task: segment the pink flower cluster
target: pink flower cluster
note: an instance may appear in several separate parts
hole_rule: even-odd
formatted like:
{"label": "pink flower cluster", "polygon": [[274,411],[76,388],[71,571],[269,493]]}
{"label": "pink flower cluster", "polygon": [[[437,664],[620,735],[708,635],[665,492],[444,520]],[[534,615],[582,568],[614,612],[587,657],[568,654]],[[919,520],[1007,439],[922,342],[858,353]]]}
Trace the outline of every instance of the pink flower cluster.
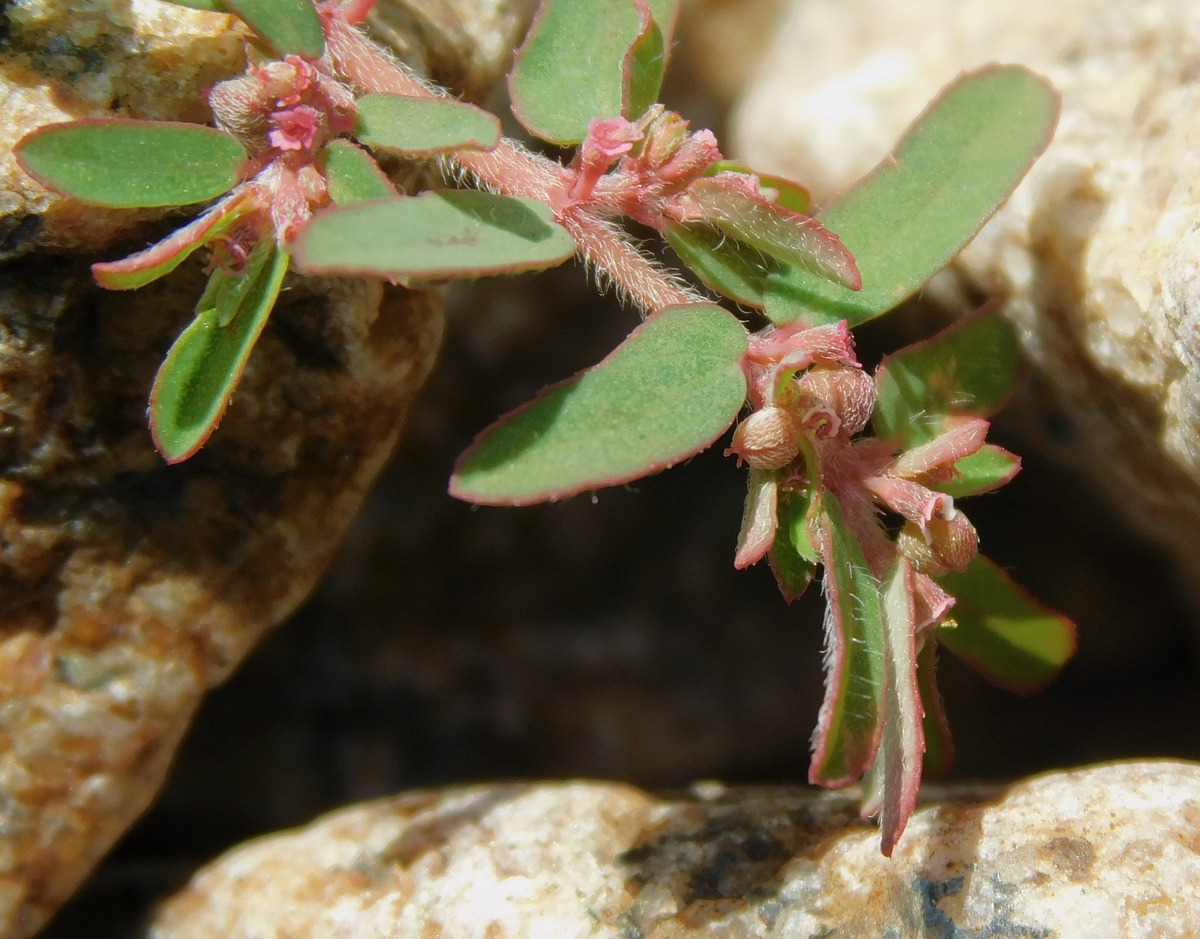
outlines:
{"label": "pink flower cluster", "polygon": [[[726,452],[755,470],[748,511],[734,564],[740,568],[757,562],[771,550],[777,529],[776,505],[780,491],[820,489],[834,493],[844,509],[846,525],[854,532],[873,574],[881,579],[899,553],[913,566],[919,621],[924,628],[938,621],[954,603],[930,578],[966,568],[979,549],[975,529],[951,497],[936,488],[955,479],[957,462],[979,451],[985,442],[989,422],[978,418],[952,419],[932,441],[902,452],[891,442],[863,435],[876,404],[877,386],[855,357],[852,338],[844,323],[813,327],[798,322],[753,336],[743,363],[753,412],[740,423]],[[883,520],[888,514],[900,522],[900,533],[893,538]]]}

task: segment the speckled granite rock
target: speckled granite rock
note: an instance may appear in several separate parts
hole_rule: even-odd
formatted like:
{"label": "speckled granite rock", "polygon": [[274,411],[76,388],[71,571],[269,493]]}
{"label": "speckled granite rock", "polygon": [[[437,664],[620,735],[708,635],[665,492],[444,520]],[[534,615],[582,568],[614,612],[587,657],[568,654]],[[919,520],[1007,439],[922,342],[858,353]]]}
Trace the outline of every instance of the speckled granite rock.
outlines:
{"label": "speckled granite rock", "polygon": [[343,810],[302,829],[251,842],[213,863],[159,910],[150,930],[151,939],[373,937],[472,939],[735,937],[885,936],[894,939],[950,935],[1127,939],[1189,935],[1200,918],[1200,765],[1165,763],[1117,764],[1043,776],[1003,789],[948,789],[918,811],[892,861],[880,856],[875,830],[856,820],[854,801],[842,795],[791,789],[704,789],[693,798],[659,800],[625,785],[592,783],[492,786],[406,796]]}
{"label": "speckled granite rock", "polygon": [[[100,292],[91,285],[86,262],[143,244],[167,230],[155,212],[112,212],[76,205],[43,190],[21,172],[10,152],[14,142],[36,126],[89,115],[206,121],[205,89],[244,66],[243,34],[231,18],[147,0],[87,0],[76,4],[21,0],[0,11],[0,95],[7,116],[0,134],[0,364],[0,868],[0,938],[19,939],[36,931],[153,798],[204,691],[227,676],[265,631],[289,613],[310,590],[395,441],[407,409],[432,364],[442,331],[442,301],[438,295],[385,292],[379,285],[290,280],[219,432],[199,457],[171,469],[153,452],[145,425],[145,397],[163,354],[188,317],[203,284],[198,265],[186,265],[165,281],[132,294]],[[510,36],[481,33],[460,17],[455,54],[483,47],[456,72],[473,89],[490,83]],[[480,27],[506,22],[497,4],[495,16]]]}
{"label": "speckled granite rock", "polygon": [[209,116],[203,93],[216,82],[237,72],[244,64],[244,33],[231,16],[200,12],[154,0],[83,0],[66,4],[50,0],[23,0],[4,5],[0,46],[0,100],[5,118],[0,124],[0,262],[40,249],[100,251],[150,218],[163,216],[162,210],[130,211],[85,207],[48,191],[21,171],[12,153],[14,143],[41,125],[91,117],[114,116],[161,120],[207,121]]}
{"label": "speckled granite rock", "polygon": [[1057,137],[1015,196],[965,253],[956,268],[976,287],[1013,298],[1009,310],[1052,394],[1046,400],[1064,415],[1053,443],[1147,534],[1169,547],[1195,587],[1200,551],[1200,240],[1200,5],[1159,0],[1073,0],[1063,3],[992,3],[987,0],[929,0],[900,4],[876,0],[806,0],[793,3],[735,119],[735,152],[760,167],[795,174],[827,197],[851,183],[880,159],[923,104],[957,72],[993,60],[1022,62],[1047,75],[1063,91],[1063,114]]}
{"label": "speckled granite rock", "polygon": [[221,429],[200,456],[170,468],[153,452],[145,425],[145,396],[161,355],[203,286],[197,268],[129,296],[91,288],[83,263],[26,262],[0,273],[0,689],[0,937],[29,936],[68,895],[152,798],[203,693],[226,676],[263,633],[295,607],[323,569],[370,481],[389,453],[408,405],[430,367],[441,333],[441,305],[433,295],[386,294],[379,285],[294,282],[257,347]]}

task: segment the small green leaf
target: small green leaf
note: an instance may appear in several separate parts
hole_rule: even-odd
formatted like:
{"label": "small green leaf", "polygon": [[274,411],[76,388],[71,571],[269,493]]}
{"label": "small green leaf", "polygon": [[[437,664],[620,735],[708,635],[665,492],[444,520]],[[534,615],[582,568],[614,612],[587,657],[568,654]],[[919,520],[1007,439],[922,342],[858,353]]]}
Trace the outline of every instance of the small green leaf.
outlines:
{"label": "small green leaf", "polygon": [[[582,142],[593,119],[623,116],[633,119],[641,115],[630,110],[649,94],[655,61],[649,39],[643,39],[643,48],[635,52],[633,86],[626,84],[627,55],[645,32],[634,0],[544,0],[518,56],[508,82],[515,115],[525,128],[538,137],[564,146]],[[664,51],[670,47],[670,37],[680,0],[648,0]],[[658,59],[659,72],[666,63]]]}
{"label": "small green leaf", "polygon": [[1010,396],[1022,368],[1020,345],[1015,332],[995,307],[984,307],[927,340],[905,348],[884,358],[876,373],[877,400],[872,420],[875,433],[882,439],[901,442],[906,448],[932,440],[941,430],[946,415],[986,417],[1001,408]]}
{"label": "small green leaf", "polygon": [[243,275],[215,271],[197,308],[197,316],[173,344],[156,378],[150,400],[150,424],[155,446],[170,464],[186,460],[202,447],[220,420],[277,297],[288,266],[288,256],[268,238],[254,250]]}
{"label": "small green leaf", "polygon": [[376,162],[366,151],[346,139],[336,139],[329,142],[321,152],[321,162],[328,182],[330,199],[338,206],[344,206],[359,202],[397,197],[398,193]]}
{"label": "small green leaf", "polygon": [[113,120],[87,120],[46,126],[20,140],[15,151],[23,168],[46,186],[82,202],[118,208],[137,208],[184,205],[207,201],[225,193],[237,183],[239,170],[247,155],[234,137],[212,128],[184,123]]}
{"label": "small green leaf", "polygon": [[709,167],[702,175],[709,177],[725,172],[737,173],[741,175],[756,177],[762,190],[773,190],[776,194],[773,201],[797,214],[812,215],[811,194],[807,188],[787,178],[758,172],[745,164],[730,160],[721,160]]}
{"label": "small green leaf", "polygon": [[884,313],[908,297],[954,257],[1005,200],[1052,137],[1059,108],[1058,96],[1045,80],[1020,67],[994,65],[960,77],[940,95],[910,128],[896,151],[853,190],[819,217],[837,234],[856,259],[863,278],[862,292],[851,292],[798,267],[773,276],[765,312],[779,324],[802,317],[813,325],[846,319],[851,327]]}
{"label": "small green leaf", "polygon": [[279,56],[295,54],[311,59],[318,59],[324,54],[324,32],[316,9],[311,0],[222,0],[223,5],[240,18]]}
{"label": "small green leaf", "polygon": [[939,585],[956,600],[947,622],[937,627],[936,634],[940,643],[973,666],[996,685],[1021,693],[1030,693],[1040,690],[1054,679],[1076,649],[1076,631],[1071,621],[1036,602],[995,564],[978,554],[965,572],[947,574],[936,578]]}
{"label": "small green leaf", "polygon": [[832,493],[825,489],[819,496],[818,548],[823,563],[826,598],[826,672],[825,695],[819,714],[808,781],[833,789],[856,782],[874,761],[881,738],[885,689],[883,617],[879,583],[870,572],[858,540],[844,520],[842,506]]}
{"label": "small green leaf", "polygon": [[954,463],[957,477],[948,481],[934,483],[929,487],[958,499],[993,491],[1009,482],[1021,468],[1020,457],[998,446],[985,444],[979,451]]}
{"label": "small green leaf", "polygon": [[396,279],[409,278],[426,279],[481,276],[554,267],[572,256],[576,246],[569,233],[555,222],[550,208],[540,202],[475,191],[429,191],[419,196],[374,201],[318,212],[299,234],[295,244],[296,264],[307,273]]}
{"label": "small green leaf", "polygon": [[[657,101],[664,76],[667,57],[666,40],[662,29],[652,13],[644,19],[640,33],[628,49],[622,67],[623,84],[621,114],[632,119],[639,117]],[[678,3],[674,3],[673,15],[677,13]]]}
{"label": "small green leaf", "polygon": [[451,99],[420,99],[391,94],[368,94],[357,100],[355,137],[368,146],[397,150],[413,156],[426,156],[462,149],[487,150],[494,148],[500,140],[500,125],[497,118],[482,109]]}
{"label": "small green leaf", "polygon": [[668,223],[663,231],[663,237],[683,262],[706,286],[743,305],[762,308],[768,275],[779,264],[754,248],[731,239],[720,232],[706,226],[690,226]]}
{"label": "small green leaf", "polygon": [[731,425],[743,403],[747,387],[740,363],[749,343],[745,329],[733,315],[712,304],[669,307],[652,315],[600,364],[566,382],[547,389],[531,403],[507,415],[483,433],[459,459],[449,488],[452,495],[475,503],[520,505],[554,500],[599,487],[617,485],[666,469],[706,448]]}
{"label": "small green leaf", "polygon": [[778,523],[770,555],[770,562],[781,591],[789,604],[803,595],[813,578],[820,559],[809,534],[810,511],[813,501],[811,488],[802,492],[791,490],[783,490],[779,493],[777,509]]}
{"label": "small green leaf", "polygon": [[818,276],[831,279],[852,290],[861,286],[861,278],[854,259],[836,235],[814,218],[797,214],[737,184],[731,185],[733,178],[727,176],[697,179],[688,189],[689,200],[703,212],[704,221],[737,240],[752,246],[783,263],[800,266]]}

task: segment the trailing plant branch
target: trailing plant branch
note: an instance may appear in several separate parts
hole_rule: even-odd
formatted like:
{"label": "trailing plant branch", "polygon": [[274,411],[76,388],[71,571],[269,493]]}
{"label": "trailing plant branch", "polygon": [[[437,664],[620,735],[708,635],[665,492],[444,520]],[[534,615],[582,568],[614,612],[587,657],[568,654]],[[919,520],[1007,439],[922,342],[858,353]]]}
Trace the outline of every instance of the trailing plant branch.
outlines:
{"label": "trailing plant branch", "polygon": [[[1047,82],[1018,67],[992,66],[959,77],[916,121],[893,155],[842,200],[815,216],[804,188],[723,160],[715,137],[655,103],[681,0],[543,0],[509,80],[514,114],[533,135],[576,151],[565,166],[502,136],[497,118],[420,79],[358,30],[373,0],[313,4],[307,0],[225,0],[250,28],[257,48],[245,75],[219,83],[209,97],[217,128],[137,121],[83,121],[43,128],[18,143],[17,156],[28,173],[67,196],[107,207],[212,204],[193,221],[144,251],[93,266],[97,282],[110,289],[135,289],[167,274],[200,248],[209,250],[209,280],[191,323],[171,347],[151,391],[151,434],[168,462],[187,460],[216,428],[292,265],[307,273],[372,277],[409,285],[546,268],[576,255],[649,315],[606,359],[492,424],[459,459],[450,493],[478,504],[525,505],[628,482],[688,460],[736,425],[726,453],[748,468],[747,498],[733,556],[738,569],[767,559],[789,603],[821,573],[826,597],[826,690],[814,735],[809,780],[829,788],[864,782],[863,814],[880,816],[882,851],[892,853],[913,810],[923,769],[944,770],[951,753],[933,669],[939,644],[1003,687],[1030,692],[1052,680],[1075,649],[1074,626],[1035,602],[979,551],[979,539],[959,500],[1000,487],[1021,468],[1018,457],[986,442],[989,416],[1002,407],[1021,373],[1018,341],[994,306],[886,359],[871,375],[856,358],[851,327],[892,310],[954,256],[1010,193],[1053,133],[1059,102]],[[441,163],[450,178],[475,186],[401,196],[371,154],[374,148]],[[626,219],[660,234],[706,287],[767,320],[755,330],[654,260],[622,226]]]}
{"label": "trailing plant branch", "polygon": [[[505,195],[533,199],[556,208],[555,219],[571,233],[583,259],[616,285],[618,292],[648,312],[678,304],[701,302],[705,299],[635,246],[627,234],[569,196],[577,175],[555,162],[533,153],[516,141],[503,137],[495,147],[485,152],[457,151],[447,156],[483,187]],[[445,98],[446,92],[428,84],[380,48],[345,19],[339,6],[321,9],[326,29],[327,52],[334,69],[365,92],[387,93],[416,98]]]}

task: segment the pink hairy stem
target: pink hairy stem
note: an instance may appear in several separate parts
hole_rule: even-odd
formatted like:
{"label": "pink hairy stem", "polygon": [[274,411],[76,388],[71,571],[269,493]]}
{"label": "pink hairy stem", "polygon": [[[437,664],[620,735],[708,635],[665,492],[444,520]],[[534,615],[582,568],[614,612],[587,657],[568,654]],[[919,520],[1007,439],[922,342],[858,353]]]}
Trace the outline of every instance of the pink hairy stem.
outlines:
{"label": "pink hairy stem", "polygon": [[[458,151],[452,156],[455,162],[476,177],[483,186],[503,194],[537,200],[553,207],[558,221],[573,235],[583,259],[608,275],[624,294],[648,313],[673,305],[702,302],[704,298],[678,281],[639,250],[618,227],[570,200],[570,191],[576,176],[559,164],[530,152],[511,139],[503,138],[492,151]],[[366,92],[394,94],[419,98],[439,98],[443,95],[403,68],[340,16],[337,8],[322,9],[328,55],[337,71]]]}

